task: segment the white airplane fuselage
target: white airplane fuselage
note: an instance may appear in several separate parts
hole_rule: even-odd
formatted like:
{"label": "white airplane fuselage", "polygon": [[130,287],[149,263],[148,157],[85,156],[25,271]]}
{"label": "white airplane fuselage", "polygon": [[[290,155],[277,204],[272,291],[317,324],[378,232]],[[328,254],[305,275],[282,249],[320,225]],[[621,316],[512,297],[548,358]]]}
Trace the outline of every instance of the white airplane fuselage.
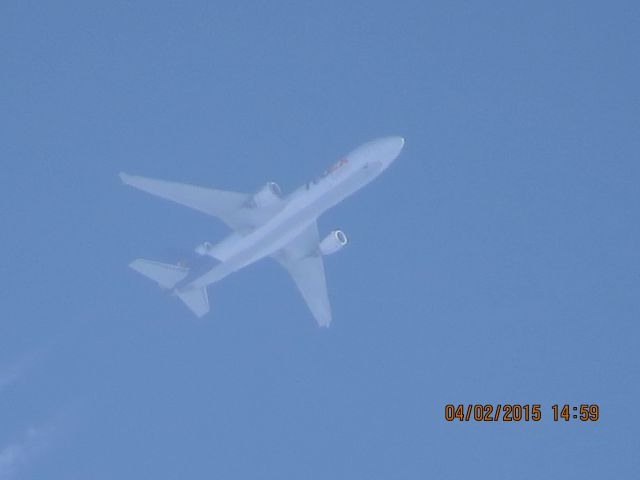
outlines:
{"label": "white airplane fuselage", "polygon": [[232,273],[265,257],[275,254],[297,237],[324,212],[338,203],[370,182],[386,169],[398,156],[404,145],[404,139],[400,137],[389,137],[364,144],[353,151],[326,171],[321,177],[302,186],[283,199],[280,211],[267,222],[244,236],[234,234],[232,241],[226,242],[223,255],[215,256],[222,262],[203,275],[179,287],[177,291],[184,291],[195,288],[203,288],[222,279]]}

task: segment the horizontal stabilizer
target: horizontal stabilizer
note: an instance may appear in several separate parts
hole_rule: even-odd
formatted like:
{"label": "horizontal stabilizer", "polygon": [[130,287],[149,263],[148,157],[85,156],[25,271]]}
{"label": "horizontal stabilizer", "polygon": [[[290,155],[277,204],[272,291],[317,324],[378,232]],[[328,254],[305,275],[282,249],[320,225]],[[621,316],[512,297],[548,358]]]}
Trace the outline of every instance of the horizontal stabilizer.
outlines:
{"label": "horizontal stabilizer", "polygon": [[161,287],[169,289],[174,287],[175,285],[186,277],[188,273],[188,269],[183,267],[144,259],[136,259],[129,264],[130,268],[158,283]]}
{"label": "horizontal stabilizer", "polygon": [[176,290],[177,295],[196,316],[201,317],[206,314],[209,310],[208,294],[207,293],[206,287],[197,288],[193,287],[186,287],[188,288]]}

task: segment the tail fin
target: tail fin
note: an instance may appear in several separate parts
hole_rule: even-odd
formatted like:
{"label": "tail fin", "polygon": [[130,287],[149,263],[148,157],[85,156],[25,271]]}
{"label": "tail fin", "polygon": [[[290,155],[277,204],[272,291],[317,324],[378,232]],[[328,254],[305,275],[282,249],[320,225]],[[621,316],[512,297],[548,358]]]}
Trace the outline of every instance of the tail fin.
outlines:
{"label": "tail fin", "polygon": [[148,278],[157,282],[161,287],[169,289],[174,287],[179,282],[186,277],[188,273],[188,269],[183,267],[144,259],[136,259],[129,264],[129,267]]}
{"label": "tail fin", "polygon": [[[156,282],[162,287],[167,289],[171,289],[188,275],[189,269],[180,266],[162,263],[144,259],[137,259],[128,264],[132,269]],[[187,287],[186,288],[176,289],[175,293],[196,316],[200,317],[208,313],[209,309],[208,297],[206,287],[199,288]]]}
{"label": "tail fin", "polygon": [[206,287],[189,287],[176,290],[177,295],[196,316],[201,317],[206,314],[209,310],[208,294],[207,293]]}

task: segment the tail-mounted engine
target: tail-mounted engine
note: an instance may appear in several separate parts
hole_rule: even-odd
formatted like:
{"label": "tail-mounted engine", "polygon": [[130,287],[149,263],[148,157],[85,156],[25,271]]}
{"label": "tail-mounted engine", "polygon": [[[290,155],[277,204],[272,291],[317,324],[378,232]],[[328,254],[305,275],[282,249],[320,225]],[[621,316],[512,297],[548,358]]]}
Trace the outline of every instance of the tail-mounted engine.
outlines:
{"label": "tail-mounted engine", "polygon": [[259,208],[269,206],[275,203],[281,199],[281,190],[278,184],[274,182],[267,182],[258,192],[254,194],[251,200],[252,206]]}
{"label": "tail-mounted engine", "polygon": [[344,247],[348,242],[346,234],[341,230],[334,230],[326,236],[320,243],[319,249],[323,255],[329,255],[338,251]]}

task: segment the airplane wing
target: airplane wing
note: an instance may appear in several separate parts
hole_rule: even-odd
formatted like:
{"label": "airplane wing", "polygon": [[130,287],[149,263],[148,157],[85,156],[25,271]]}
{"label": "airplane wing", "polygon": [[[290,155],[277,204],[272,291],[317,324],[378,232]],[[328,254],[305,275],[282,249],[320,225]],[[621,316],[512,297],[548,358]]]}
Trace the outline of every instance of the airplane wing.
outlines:
{"label": "airplane wing", "polygon": [[242,193],[212,189],[191,185],[132,175],[122,172],[119,177],[126,184],[153,195],[178,203],[209,215],[217,217],[234,230],[245,233],[254,229],[269,220],[274,213],[273,209],[260,209],[247,206],[253,195]]}
{"label": "airplane wing", "polygon": [[330,302],[328,296],[322,254],[318,251],[319,237],[316,220],[310,226],[285,247],[273,256],[290,274],[316,320],[319,326],[328,327],[332,319]]}

